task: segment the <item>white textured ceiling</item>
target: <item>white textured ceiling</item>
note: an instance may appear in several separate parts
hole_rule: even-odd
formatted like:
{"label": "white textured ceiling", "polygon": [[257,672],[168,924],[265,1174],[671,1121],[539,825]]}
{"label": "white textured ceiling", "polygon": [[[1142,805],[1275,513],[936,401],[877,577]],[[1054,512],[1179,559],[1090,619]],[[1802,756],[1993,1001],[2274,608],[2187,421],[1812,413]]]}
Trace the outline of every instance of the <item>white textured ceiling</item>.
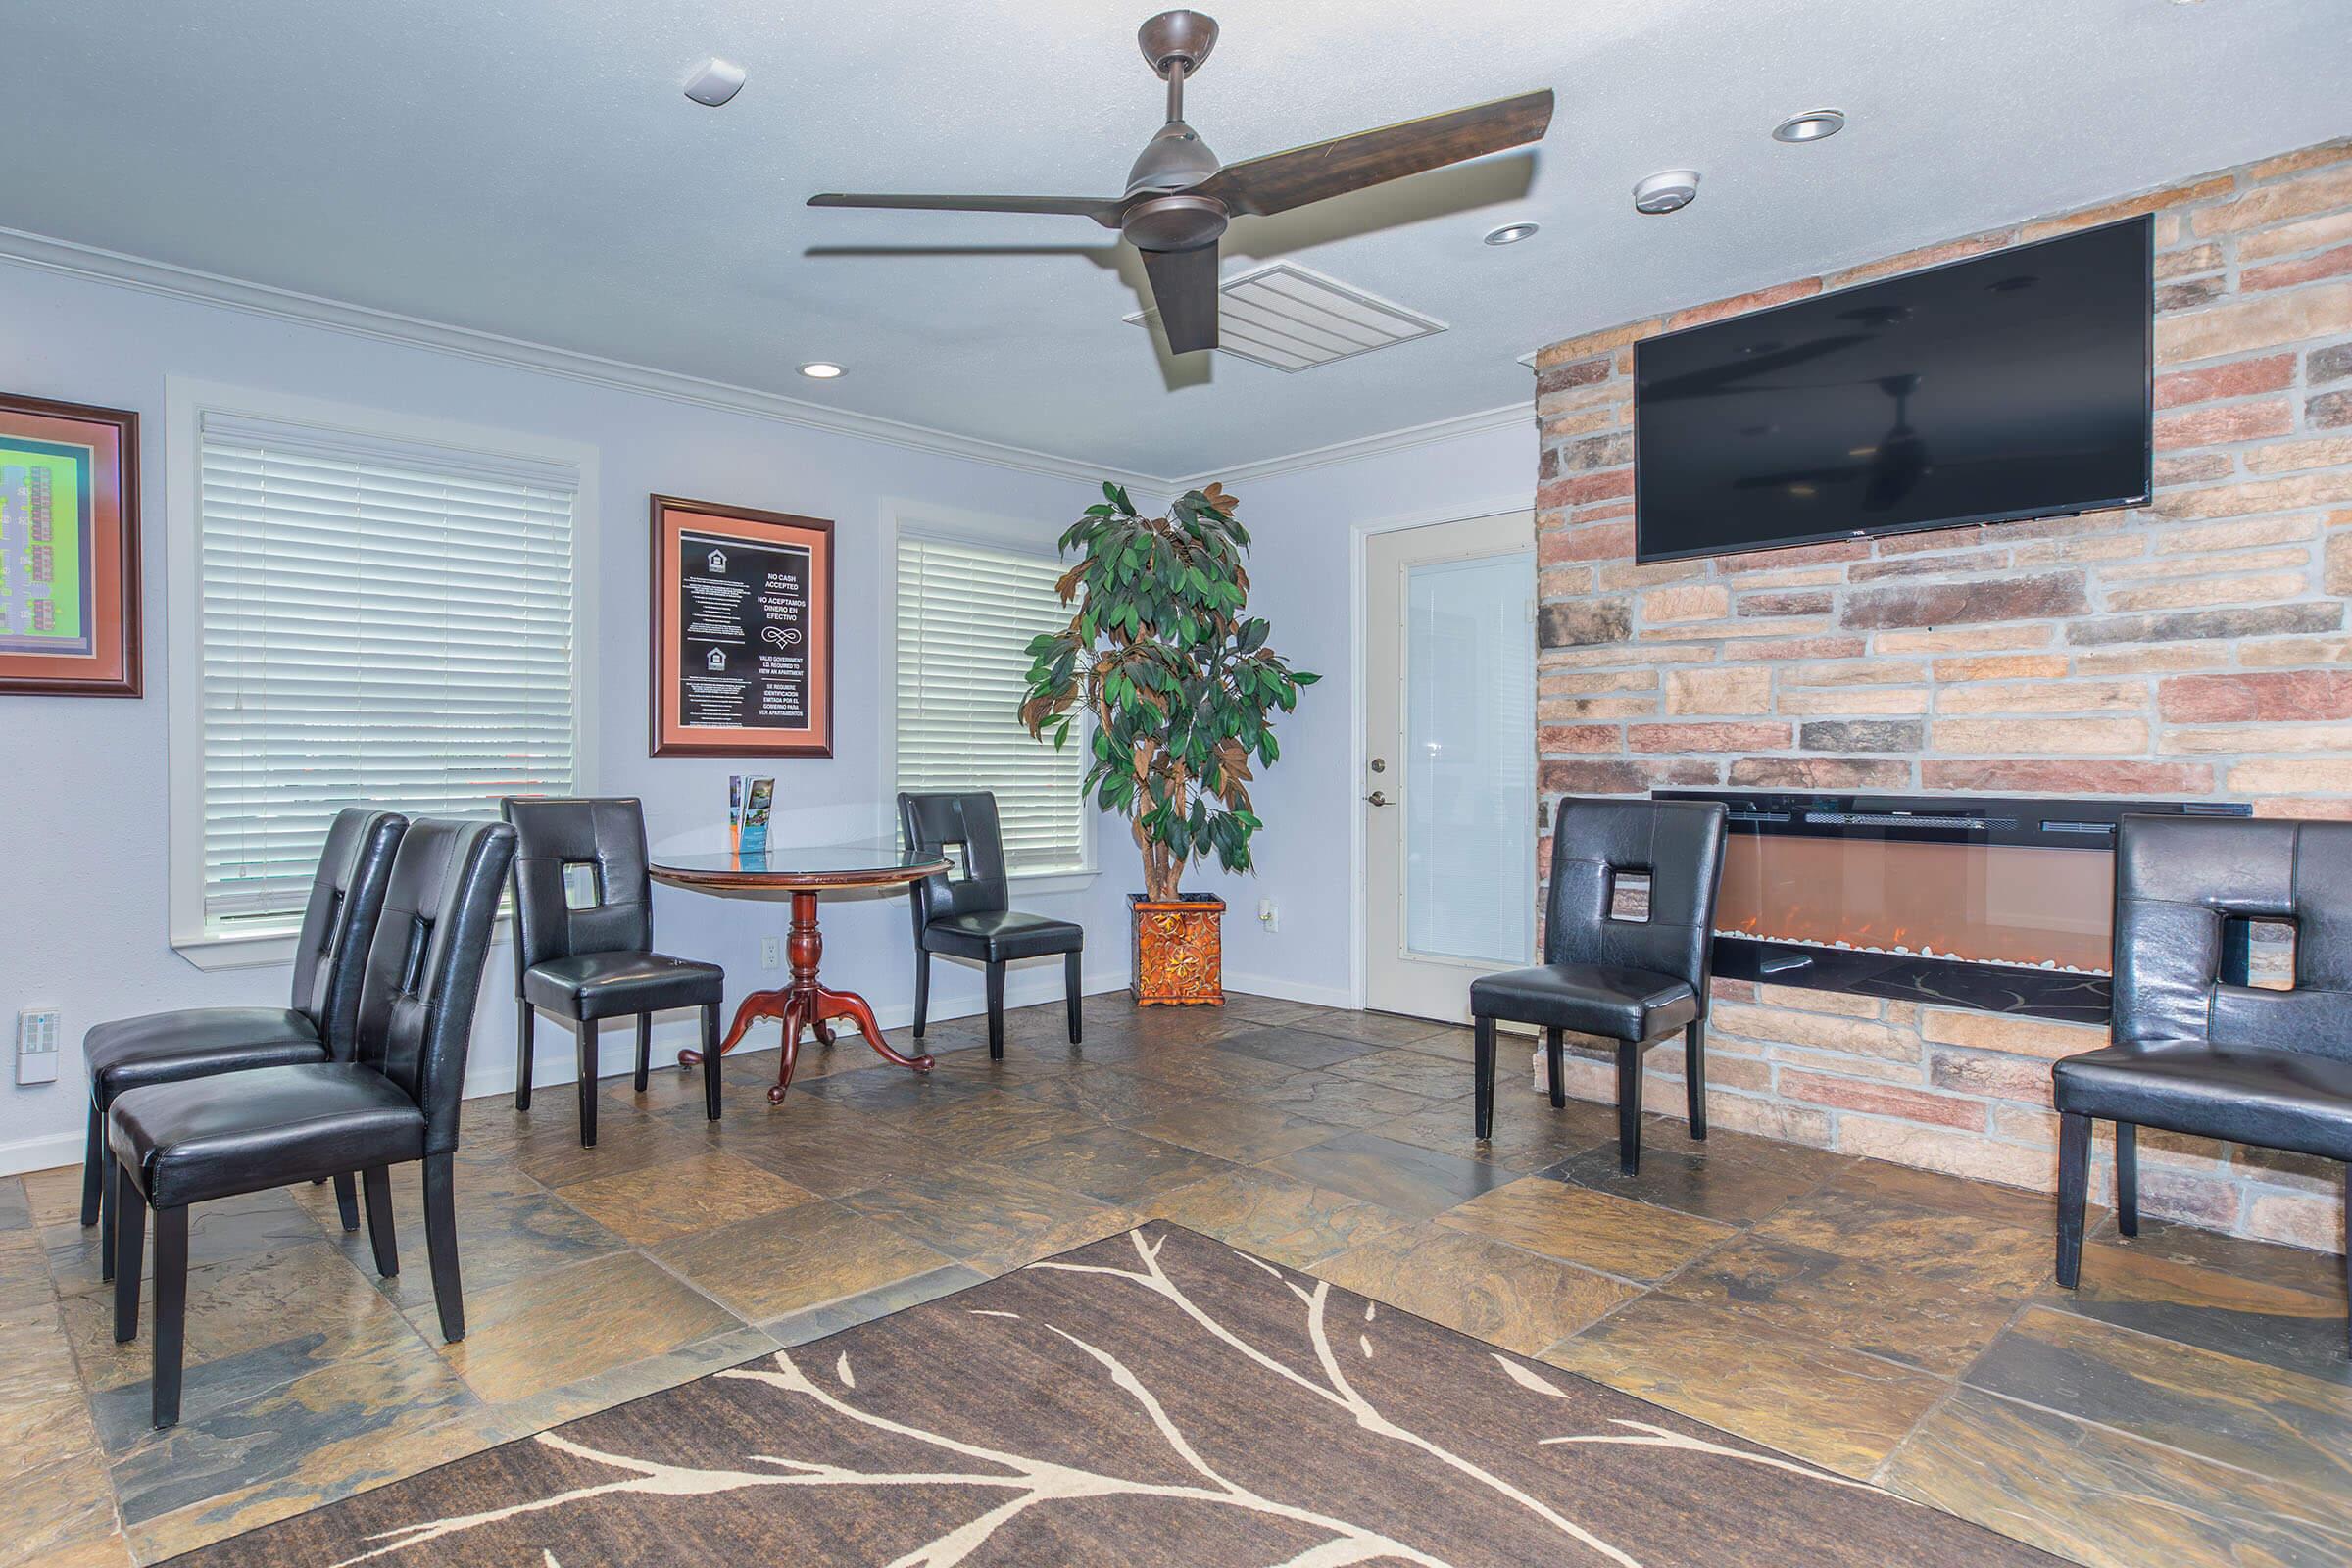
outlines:
{"label": "white textured ceiling", "polygon": [[[1545,85],[1560,103],[1542,147],[1269,220],[1241,220],[1226,240],[1228,273],[1282,255],[1449,322],[1447,333],[1294,376],[1214,355],[1168,364],[1133,325],[1140,269],[1082,219],[807,210],[817,189],[1111,194],[1159,117],[1161,91],[1132,41],[1146,3],[777,4],[772,0],[0,1],[0,226],[1145,472],[1179,476],[1504,405],[1528,395],[1519,356],[1543,341],[2352,132],[2352,5],[2335,0],[1216,0],[1223,38],[1189,96],[1188,119],[1227,160]],[[1680,165],[1704,172],[1699,202],[1666,220],[1635,215],[1627,194],[1639,175]],[[747,65],[751,82],[732,106],[710,112],[680,96],[684,72],[711,52]],[[1828,103],[1848,111],[1847,132],[1816,147],[1781,147],[1767,133],[1785,114]],[[1479,235],[1516,219],[1544,224],[1537,241],[1491,250]],[[853,373],[821,387],[794,373],[809,358],[839,359]]]}

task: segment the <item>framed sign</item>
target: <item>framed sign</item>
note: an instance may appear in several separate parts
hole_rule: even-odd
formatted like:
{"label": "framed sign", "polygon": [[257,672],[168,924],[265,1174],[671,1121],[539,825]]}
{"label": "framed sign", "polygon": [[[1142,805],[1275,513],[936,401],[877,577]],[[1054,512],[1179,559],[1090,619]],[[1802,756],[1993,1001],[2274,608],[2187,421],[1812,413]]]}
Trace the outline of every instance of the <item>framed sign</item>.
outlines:
{"label": "framed sign", "polygon": [[656,495],[652,499],[652,629],[651,754],[658,756],[831,757],[834,678],[832,521]]}
{"label": "framed sign", "polygon": [[137,504],[138,417],[134,413],[0,395],[0,693],[137,698],[141,693],[139,560]]}

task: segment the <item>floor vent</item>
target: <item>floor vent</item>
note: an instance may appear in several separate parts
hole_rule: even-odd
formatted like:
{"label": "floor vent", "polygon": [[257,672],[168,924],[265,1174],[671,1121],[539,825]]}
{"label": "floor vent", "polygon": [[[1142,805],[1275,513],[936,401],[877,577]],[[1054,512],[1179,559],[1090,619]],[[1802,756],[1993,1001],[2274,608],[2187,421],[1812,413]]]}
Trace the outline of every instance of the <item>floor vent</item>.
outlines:
{"label": "floor vent", "polygon": [[[1446,323],[1378,298],[1294,264],[1278,262],[1224,280],[1220,285],[1219,351],[1289,373],[1446,331]],[[1130,323],[1154,328],[1158,312],[1153,309],[1125,317]]]}

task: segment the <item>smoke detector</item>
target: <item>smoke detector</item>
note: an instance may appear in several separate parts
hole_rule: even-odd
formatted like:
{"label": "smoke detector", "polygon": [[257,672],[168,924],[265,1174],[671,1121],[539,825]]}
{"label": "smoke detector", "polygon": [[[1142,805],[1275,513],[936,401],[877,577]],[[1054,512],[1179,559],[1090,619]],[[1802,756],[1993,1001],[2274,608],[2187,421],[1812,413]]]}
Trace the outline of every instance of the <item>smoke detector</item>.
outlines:
{"label": "smoke detector", "polygon": [[710,57],[693,69],[683,86],[684,94],[694,101],[708,107],[720,107],[729,102],[746,82],[746,72],[742,66],[720,57]]}
{"label": "smoke detector", "polygon": [[1662,215],[1675,212],[1687,206],[1695,198],[1700,176],[1695,171],[1673,170],[1657,172],[1642,179],[1633,188],[1634,204],[1639,212],[1648,215]]}

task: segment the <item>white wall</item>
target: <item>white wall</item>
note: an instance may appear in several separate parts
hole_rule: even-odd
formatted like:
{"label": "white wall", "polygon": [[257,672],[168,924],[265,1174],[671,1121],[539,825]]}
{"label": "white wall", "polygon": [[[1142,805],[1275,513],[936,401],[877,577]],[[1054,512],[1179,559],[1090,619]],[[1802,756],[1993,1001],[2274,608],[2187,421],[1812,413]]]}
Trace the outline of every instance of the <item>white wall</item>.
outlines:
{"label": "white wall", "polygon": [[[77,1043],[91,1022],[181,1005],[284,1003],[284,968],[199,972],[166,942],[167,768],[195,762],[167,755],[165,624],[182,610],[164,570],[169,493],[187,478],[167,470],[164,378],[172,374],[588,443],[600,451],[599,515],[582,519],[595,534],[596,645],[586,650],[586,700],[598,717],[587,788],[643,796],[654,840],[723,818],[726,774],[749,769],[776,774],[782,831],[862,838],[880,828],[893,784],[877,746],[878,650],[891,593],[886,539],[894,498],[1029,520],[1049,542],[1094,498],[1086,484],[688,404],[22,267],[0,265],[0,387],[10,392],[133,410],[142,415],[146,696],[136,702],[0,696],[0,1021],[34,1005],[63,1008],[64,1074],[53,1086],[0,1088],[0,1171],[77,1159],[85,1103]],[[835,758],[829,760],[653,760],[647,756],[647,496],[658,491],[835,518],[839,529]],[[912,983],[905,900],[827,901],[825,972],[867,994],[890,1028],[906,1019]],[[663,949],[723,963],[732,999],[778,978],[759,972],[760,937],[782,932],[783,906],[659,889],[655,924]],[[1102,838],[1105,873],[1087,888],[1023,900],[1024,905],[1087,923],[1089,986],[1124,985],[1127,977],[1124,896],[1134,853],[1113,828]],[[503,941],[485,976],[470,1077],[480,1087],[513,1081],[513,977]],[[977,1009],[978,974],[948,965],[936,976],[935,1017]],[[1015,1001],[1058,995],[1059,964],[1014,971]],[[569,1078],[569,1049],[543,1025],[537,1071],[550,1084]],[[623,1067],[631,1049],[626,1028],[607,1032],[605,1071]],[[691,1029],[683,1019],[665,1025],[657,1053]],[[752,1038],[772,1044],[772,1023]]]}
{"label": "white wall", "polygon": [[[1532,508],[1539,447],[1531,409],[1528,419],[1433,442],[1410,439],[1349,460],[1225,481],[1243,503],[1238,517],[1251,535],[1250,611],[1272,621],[1271,645],[1295,665],[1323,676],[1277,726],[1282,756],[1251,789],[1253,804],[1265,825],[1252,846],[1257,871],[1248,878],[1197,872],[1188,885],[1225,896],[1224,959],[1228,987],[1339,1005],[1360,1004],[1360,928],[1354,910],[1355,864],[1367,783],[1360,761],[1362,716],[1357,623],[1362,613],[1358,557],[1362,533]],[[1261,897],[1278,903],[1281,929],[1268,933],[1255,918]]]}

